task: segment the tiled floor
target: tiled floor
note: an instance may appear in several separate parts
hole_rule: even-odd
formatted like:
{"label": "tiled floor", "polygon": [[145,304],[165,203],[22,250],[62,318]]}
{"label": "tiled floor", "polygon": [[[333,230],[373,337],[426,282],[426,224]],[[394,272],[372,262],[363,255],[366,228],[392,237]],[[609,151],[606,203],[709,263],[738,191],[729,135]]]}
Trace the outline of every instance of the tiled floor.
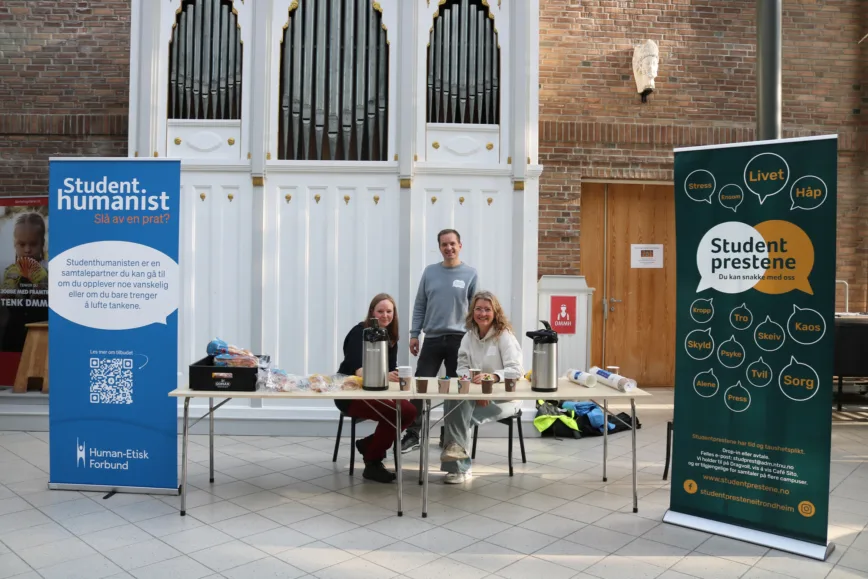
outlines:
{"label": "tiled floor", "polygon": [[[332,438],[221,437],[217,438],[217,483],[207,483],[207,437],[193,437],[188,517],[178,516],[179,498],[119,494],[105,500],[101,494],[46,490],[48,463],[48,433],[0,432],[0,578],[83,578],[125,577],[169,579],[273,577],[458,579],[490,577],[511,579],[741,577],[746,579],[801,578],[868,578],[868,422],[837,423],[834,429],[830,534],[838,549],[823,563],[660,523],[668,502],[668,485],[661,480],[666,421],[671,415],[671,392],[658,394],[638,411],[644,427],[638,432],[640,514],[631,514],[630,435],[624,432],[610,439],[609,484],[600,482],[601,439],[557,441],[532,437],[526,441],[529,463],[517,464],[514,478],[506,476],[506,439],[480,439],[473,482],[461,487],[441,485],[439,474],[432,471],[430,516],[421,519],[421,488],[415,483],[417,454],[405,455],[405,517],[396,518],[394,486],[363,482],[359,468],[355,477],[348,476],[348,441],[345,437],[338,463],[331,463]],[[433,464],[439,455],[435,440],[431,455]]]}

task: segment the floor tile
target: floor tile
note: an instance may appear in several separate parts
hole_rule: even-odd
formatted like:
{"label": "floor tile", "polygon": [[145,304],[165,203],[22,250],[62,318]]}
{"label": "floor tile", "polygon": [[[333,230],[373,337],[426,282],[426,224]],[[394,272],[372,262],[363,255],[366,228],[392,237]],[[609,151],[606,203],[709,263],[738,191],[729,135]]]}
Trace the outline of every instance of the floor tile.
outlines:
{"label": "floor tile", "polygon": [[427,564],[437,559],[438,555],[414,545],[404,542],[398,542],[364,554],[362,558],[397,573],[404,573]]}
{"label": "floor tile", "polygon": [[31,509],[34,505],[19,497],[12,497],[10,498],[0,499],[0,516],[25,510]]}
{"label": "floor tile", "polygon": [[522,559],[498,571],[496,575],[508,579],[536,579],[542,577],[549,579],[568,579],[574,575],[575,571],[558,565],[549,561],[530,556]]}
{"label": "floor tile", "polygon": [[0,515],[0,535],[52,522],[47,516],[37,509],[29,509],[29,510],[6,514],[7,515]]}
{"label": "floor tile", "polygon": [[213,523],[212,527],[217,529],[237,539],[267,531],[279,527],[280,524],[270,519],[254,513],[248,513],[237,517]]}
{"label": "floor tile", "polygon": [[556,537],[561,538],[565,537],[573,533],[586,526],[586,524],[550,513],[544,513],[521,523],[520,527]]}
{"label": "floor tile", "polygon": [[187,556],[181,556],[129,571],[137,579],[200,579],[212,574],[212,571],[200,563]]}
{"label": "floor tile", "polygon": [[336,517],[358,525],[368,525],[387,518],[394,517],[397,511],[385,509],[368,504],[361,504],[334,511],[332,514]]}
{"label": "floor tile", "polygon": [[188,554],[208,548],[227,543],[233,540],[231,536],[210,526],[202,526],[163,536],[162,540],[179,551]]}
{"label": "floor tile", "polygon": [[135,525],[150,534],[158,538],[185,530],[201,527],[205,524],[195,518],[191,515],[181,516],[177,513],[173,513],[135,523]]}
{"label": "floor tile", "polygon": [[89,514],[104,512],[106,509],[88,498],[81,498],[74,500],[50,505],[40,508],[42,512],[53,520],[61,522],[76,517]]}
{"label": "floor tile", "polygon": [[309,573],[313,573],[354,558],[355,556],[323,542],[316,541],[278,553],[275,557]]}
{"label": "floor tile", "polygon": [[854,548],[855,549],[848,549],[838,562],[839,566],[845,567],[863,572],[868,572],[868,552],[859,550]]}
{"label": "floor tile", "polygon": [[303,545],[315,542],[314,537],[286,527],[279,527],[274,529],[246,537],[241,540],[271,555],[275,555]]}
{"label": "floor tile", "polygon": [[507,503],[495,506],[479,511],[478,514],[512,525],[516,525],[535,517],[540,513],[536,510]]}
{"label": "floor tile", "polygon": [[614,554],[621,556],[632,557],[657,567],[665,568],[669,568],[676,564],[690,552],[688,550],[652,541],[642,538],[636,538],[628,544],[615,552]]}
{"label": "floor tile", "polygon": [[232,503],[254,512],[292,502],[292,499],[267,491],[262,491],[248,495],[245,495],[231,500]]}
{"label": "floor tile", "polygon": [[295,579],[304,576],[305,572],[285,562],[273,557],[267,557],[222,572],[222,575],[228,579]]}
{"label": "floor tile", "polygon": [[509,529],[487,538],[486,541],[524,554],[530,554],[558,540],[554,537],[519,527],[513,527]]}
{"label": "floor tile", "polygon": [[222,544],[189,554],[191,557],[214,571],[220,572],[267,557],[268,555],[262,551],[246,543],[236,540]]}
{"label": "floor tile", "polygon": [[658,522],[642,518],[635,514],[628,514],[617,512],[594,522],[594,526],[599,527],[634,536],[641,536],[657,526]]}
{"label": "floor tile", "polygon": [[320,540],[352,530],[358,527],[356,524],[330,514],[321,514],[321,515],[289,525],[289,528],[305,534],[315,539]]}
{"label": "floor tile", "polygon": [[426,550],[441,555],[447,555],[466,547],[476,542],[475,538],[444,528],[436,528],[406,539],[407,542]]}
{"label": "floor tile", "polygon": [[83,558],[58,564],[53,566],[40,569],[39,573],[46,579],[103,579],[119,573],[123,570],[104,556],[99,554],[94,554]]}
{"label": "floor tile", "polygon": [[607,553],[613,553],[634,540],[633,536],[591,525],[589,525],[567,536],[566,540],[598,549]]}
{"label": "floor tile", "polygon": [[608,553],[583,545],[564,540],[558,540],[533,553],[533,556],[556,564],[562,567],[566,567],[571,569],[575,572],[582,571],[604,559]]}
{"label": "floor tile", "polygon": [[23,574],[31,571],[31,567],[22,559],[17,555],[13,553],[8,553],[0,556],[0,579],[6,579],[14,576]]}
{"label": "floor tile", "polygon": [[150,499],[148,500],[113,508],[111,510],[126,520],[134,523],[150,519],[169,514],[179,514],[177,509],[170,505],[156,499]]}
{"label": "floor tile", "polygon": [[62,526],[71,532],[78,535],[82,535],[106,529],[114,528],[129,524],[127,520],[112,512],[107,510],[103,510],[98,512],[71,518],[62,521]]}
{"label": "floor tile", "polygon": [[689,554],[672,567],[673,570],[705,579],[736,579],[740,577],[750,570],[750,566],[721,558],[695,552]]}
{"label": "floor tile", "polygon": [[283,525],[288,525],[319,516],[324,513],[318,510],[303,504],[297,502],[293,502],[258,511],[258,514],[265,517],[273,520]]}
{"label": "floor tile", "polygon": [[102,552],[150,540],[154,537],[134,524],[127,524],[120,526],[90,533],[80,535],[81,539],[98,551]]}
{"label": "floor tile", "polygon": [[713,536],[696,548],[696,552],[726,559],[752,567],[758,563],[769,550],[768,548],[752,544],[721,536]]}
{"label": "floor tile", "polygon": [[445,578],[454,579],[481,579],[487,575],[488,572],[457,561],[449,557],[442,557],[428,564],[409,571],[405,575],[413,579],[441,579]]}
{"label": "floor tile", "polygon": [[485,539],[485,538],[511,528],[512,525],[487,517],[475,514],[472,514],[450,522],[441,527],[453,531],[478,539]]}
{"label": "floor tile", "polygon": [[639,561],[635,558],[616,555],[610,555],[586,570],[587,574],[604,579],[622,579],[628,577],[632,579],[654,579],[663,574],[666,570],[662,568]]}
{"label": "floor tile", "polygon": [[0,536],[0,541],[10,549],[16,551],[45,544],[59,541],[70,538],[74,535],[57,523],[53,522],[43,524],[8,533]]}
{"label": "floor tile", "polygon": [[663,523],[644,533],[643,538],[654,541],[690,550],[694,549],[711,537],[709,534],[691,529]]}
{"label": "floor tile", "polygon": [[453,553],[448,556],[456,561],[476,568],[487,572],[494,573],[503,568],[508,566],[525,557],[524,554],[484,541],[480,541]]}
{"label": "floor tile", "polygon": [[103,554],[120,567],[127,571],[177,557],[181,555],[181,553],[164,542],[158,539],[153,539],[107,551]]}
{"label": "floor tile", "polygon": [[354,558],[316,572],[315,576],[320,579],[389,579],[398,575],[395,572],[380,566],[361,558]]}
{"label": "floor tile", "polygon": [[370,551],[376,550],[396,542],[392,537],[364,528],[358,528],[325,539],[324,542],[356,556],[363,555]]}
{"label": "floor tile", "polygon": [[207,524],[212,524],[224,520],[240,516],[249,512],[249,511],[227,500],[222,502],[205,505],[188,510],[187,514]]}

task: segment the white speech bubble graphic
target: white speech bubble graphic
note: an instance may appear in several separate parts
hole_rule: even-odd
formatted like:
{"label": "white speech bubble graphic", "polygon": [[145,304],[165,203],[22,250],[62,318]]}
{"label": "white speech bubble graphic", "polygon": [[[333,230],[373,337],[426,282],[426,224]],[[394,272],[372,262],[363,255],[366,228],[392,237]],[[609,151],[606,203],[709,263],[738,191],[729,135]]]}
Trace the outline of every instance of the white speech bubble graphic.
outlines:
{"label": "white speech bubble graphic", "polygon": [[[828,189],[824,181],[816,176],[808,175],[800,178],[793,183],[790,192],[791,205],[790,210],[799,209],[807,211],[813,210],[823,205],[823,204],[828,196]],[[822,199],[817,205],[810,207],[805,207],[797,204],[796,197],[797,192],[796,189],[799,182],[806,179],[815,179],[822,184]]]}
{"label": "white speech bubble graphic", "polygon": [[67,320],[86,327],[104,330],[123,330],[139,328],[153,324],[165,324],[167,317],[177,310],[179,302],[179,268],[177,263],[165,254],[149,246],[123,241],[101,241],[76,246],[52,258],[50,264],[52,275],[49,286],[49,303],[52,310]]}
{"label": "white speech bubble graphic", "polygon": [[[751,403],[751,399],[750,392],[742,386],[741,382],[739,380],[737,383],[726,390],[724,394],[724,400],[727,407],[732,411],[738,413],[743,412],[748,409]],[[734,408],[730,404],[730,395],[742,397],[747,399],[747,403],[745,407],[740,409]],[[733,401],[733,404],[744,403],[740,401]]]}
{"label": "white speech bubble graphic", "polygon": [[[693,302],[690,307],[690,315],[693,320],[698,323],[707,323],[712,320],[714,313],[713,298],[707,299],[698,299]],[[708,312],[696,312],[696,308],[711,310]],[[703,307],[703,303],[707,303],[707,307]]]}
{"label": "white speech bubble graphic", "polygon": [[[685,180],[684,185],[684,191],[691,200],[698,202],[706,202],[710,204],[712,203],[711,199],[713,196],[716,189],[716,181],[712,173],[704,169],[697,169],[690,173]],[[697,173],[706,174],[711,178],[712,183],[712,187],[707,196],[704,193],[700,195],[696,193],[692,194],[691,193],[688,187],[692,176]]]}
{"label": "white speech bubble graphic", "polygon": [[[747,329],[751,326],[753,319],[752,312],[747,307],[745,302],[731,311],[729,320],[731,325],[734,329],[742,331]],[[747,313],[739,313],[740,316],[747,317],[746,321],[741,319],[736,322],[735,318],[737,309]]]}
{"label": "white speech bubble graphic", "polygon": [[[718,200],[723,207],[730,209],[734,212],[737,212],[737,209],[743,201],[744,195],[742,188],[736,184],[728,184],[721,188],[718,194]],[[740,198],[733,205],[732,200],[725,198],[736,193],[732,189],[737,189]]]}
{"label": "white speech bubble graphic", "polygon": [[[827,327],[823,316],[816,310],[809,308],[800,308],[794,304],[793,307],[793,312],[788,319],[787,326],[787,331],[790,337],[797,343],[801,345],[813,345],[820,341],[823,337]],[[822,328],[819,335],[815,340],[806,342],[805,341],[801,341],[793,334],[793,317],[796,316],[807,317],[802,312],[809,312],[808,317],[812,313],[815,317],[814,322]]]}
{"label": "white speech bubble graphic", "polygon": [[[749,160],[745,167],[744,174],[744,181],[747,188],[758,197],[761,205],[770,197],[779,193],[785,188],[790,176],[790,169],[784,158],[774,153],[768,152],[764,152],[755,156]],[[751,163],[755,160],[764,156],[770,156],[777,157],[783,164],[786,169],[786,178],[782,183],[780,188],[771,193],[767,193],[764,195],[751,189],[748,174]]]}
{"label": "white speech bubble graphic", "polygon": [[[809,400],[818,392],[820,385],[819,378],[815,370],[809,365],[798,362],[794,356],[791,356],[790,363],[779,373],[779,387],[784,395],[791,400],[799,402]],[[792,397],[785,388],[785,386],[792,388],[803,388],[805,392],[810,392],[809,396],[802,398]],[[801,377],[792,376],[790,368],[795,367],[800,368]],[[813,385],[809,391],[805,382],[809,380],[813,377]],[[798,392],[798,390],[791,390],[791,392]]]}
{"label": "white speech bubble graphic", "polygon": [[[760,388],[766,387],[771,383],[773,376],[773,372],[770,366],[760,357],[759,359],[749,364],[746,370],[746,378],[749,383],[754,386]],[[756,382],[751,378],[757,378]],[[765,382],[761,381],[765,378]]]}
{"label": "white speech bubble graphic", "polygon": [[[779,324],[771,320],[769,315],[767,315],[766,319],[755,328],[754,335],[755,344],[761,349],[768,352],[772,352],[781,348],[784,344],[786,337],[783,327]],[[775,347],[770,349],[765,347],[758,341],[757,337],[759,333],[780,335],[780,343]]]}
{"label": "white speech bubble graphic", "polygon": [[[688,333],[685,339],[685,350],[690,357],[696,360],[704,360],[711,356],[714,350],[714,342],[710,328],[703,330],[694,330]],[[706,355],[702,357],[697,357],[693,355],[688,345],[691,341],[704,340],[704,337],[700,338],[698,334],[707,334],[707,338],[711,342]],[[691,338],[695,333],[697,337]]]}
{"label": "white speech bubble graphic", "polygon": [[[719,391],[719,379],[714,375],[713,368],[696,375],[693,382],[694,389],[698,395],[704,398],[711,398]],[[697,384],[701,379],[704,384],[701,388],[712,388],[708,385],[713,383],[713,388],[709,394],[703,394],[697,385]]]}
{"label": "white speech bubble graphic", "polygon": [[[741,222],[731,221],[717,225],[705,233],[698,246],[696,257],[697,268],[701,277],[697,292],[712,288],[724,293],[732,294],[744,292],[752,288],[759,282],[767,270],[760,265],[762,260],[769,258],[764,238],[755,228]],[[764,251],[756,251],[756,247],[761,243]]]}
{"label": "white speech bubble graphic", "polygon": [[[745,351],[743,346],[737,341],[733,335],[731,338],[721,343],[717,349],[717,357],[719,362],[725,367],[731,369],[736,368],[743,364],[745,357]],[[732,356],[721,355],[721,352],[728,350]]]}

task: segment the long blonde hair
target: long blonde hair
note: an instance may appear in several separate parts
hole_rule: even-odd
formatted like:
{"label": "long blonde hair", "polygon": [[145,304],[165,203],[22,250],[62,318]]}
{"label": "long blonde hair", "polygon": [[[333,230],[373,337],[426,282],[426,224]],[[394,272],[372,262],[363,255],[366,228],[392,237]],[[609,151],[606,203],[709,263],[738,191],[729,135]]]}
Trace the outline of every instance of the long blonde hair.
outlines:
{"label": "long blonde hair", "polygon": [[[495,295],[488,291],[478,291],[471,299],[470,307],[465,321],[465,325],[468,330],[476,331],[477,335],[479,335],[479,328],[473,316],[477,301],[484,300],[491,302],[493,313],[493,319],[492,326],[495,331],[495,336],[499,336],[504,331],[508,331],[512,332],[512,327],[499,301]],[[485,336],[478,336],[481,338]]]}

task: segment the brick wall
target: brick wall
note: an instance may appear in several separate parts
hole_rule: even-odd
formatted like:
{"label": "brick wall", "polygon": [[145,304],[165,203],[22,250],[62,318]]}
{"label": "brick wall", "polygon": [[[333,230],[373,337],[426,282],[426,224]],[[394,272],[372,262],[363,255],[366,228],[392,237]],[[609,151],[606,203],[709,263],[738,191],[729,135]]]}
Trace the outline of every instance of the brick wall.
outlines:
{"label": "brick wall", "polygon": [[0,4],[0,195],[47,194],[48,158],[53,156],[126,156],[130,29],[130,0],[49,1],[43,0],[3,0]]}
{"label": "brick wall", "polygon": [[[545,167],[541,184],[540,215],[540,274],[578,274],[581,186],[582,179],[672,181],[672,147],[754,140],[755,119],[755,0],[545,0],[541,3],[540,74],[540,161]],[[868,190],[868,42],[856,43],[868,30],[868,3],[857,0],[788,0],[783,10],[783,137],[839,133],[838,278],[849,280],[851,309],[868,310]],[[655,92],[642,104],[632,76],[632,46],[645,39],[654,39],[660,47],[660,63]]]}

